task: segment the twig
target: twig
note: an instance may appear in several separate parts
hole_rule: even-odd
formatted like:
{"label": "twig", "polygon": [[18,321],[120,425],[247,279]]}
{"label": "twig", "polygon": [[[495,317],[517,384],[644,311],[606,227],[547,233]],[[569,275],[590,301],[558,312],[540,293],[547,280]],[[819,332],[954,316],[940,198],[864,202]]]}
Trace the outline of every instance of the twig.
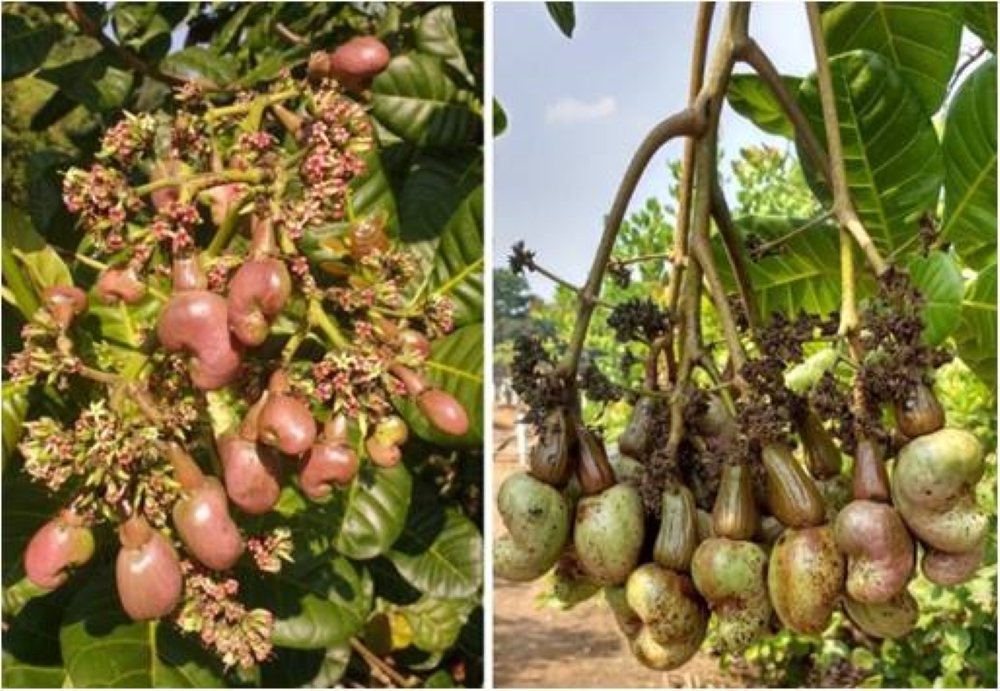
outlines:
{"label": "twig", "polygon": [[716,175],[712,187],[711,213],[725,247],[751,331],[756,332],[760,326],[760,318],[756,298],[750,277],[746,250],[733,221],[732,216],[719,180]]}
{"label": "twig", "polygon": [[829,161],[826,153],[794,96],[788,89],[780,74],[768,56],[752,38],[745,36],[739,45],[737,53],[738,59],[747,64],[755,71],[776,98],[790,121],[807,154],[817,169],[828,180],[830,180]]}
{"label": "twig", "polygon": [[[109,37],[87,16],[78,3],[74,2],[66,2],[65,7],[67,14],[83,33],[98,41],[104,48],[111,51],[130,68],[148,77],[174,87],[183,86],[189,81],[161,72],[158,68],[147,63],[129,49],[115,42]],[[209,86],[200,82],[194,82],[202,87]]]}
{"label": "twig", "polygon": [[835,95],[822,29],[819,6],[815,3],[806,3],[806,7],[816,62],[817,79],[825,126],[830,164],[831,185],[834,199],[833,210],[842,228],[848,231],[862,249],[868,262],[877,275],[881,275],[888,267],[852,205],[844,162]]}
{"label": "twig", "polygon": [[412,679],[408,679],[402,675],[393,667],[387,663],[374,653],[358,639],[355,637],[351,637],[350,642],[351,648],[360,655],[373,671],[376,671],[388,678],[391,683],[400,688],[412,688],[417,684],[418,680]]}
{"label": "twig", "polygon": [[800,234],[831,218],[835,213],[831,210],[827,210],[785,234],[758,246],[755,251],[761,255],[784,244]]}
{"label": "twig", "polygon": [[840,229],[841,290],[842,291],[840,321],[837,335],[848,336],[856,330],[859,323],[857,309],[857,304],[855,284],[855,275],[852,238],[845,229]]}
{"label": "twig", "polygon": [[956,70],[948,86],[949,93],[959,81],[962,75],[982,57],[986,53],[987,49],[985,45],[980,45],[977,49],[970,54]]}
{"label": "twig", "polygon": [[308,45],[309,41],[304,37],[288,28],[284,23],[279,22],[275,25],[275,29],[278,34],[291,43],[297,45]]}
{"label": "twig", "polygon": [[[676,313],[687,254],[691,204],[694,176],[695,154],[695,141],[690,138],[685,141],[682,163],[682,172],[678,203],[677,224],[674,236],[672,262],[673,266],[668,281],[666,301],[671,314]],[[708,42],[710,35],[715,3],[700,3],[696,20],[695,36],[689,80],[688,105],[693,106],[702,88],[707,54]]]}
{"label": "twig", "polygon": [[697,135],[704,127],[704,119],[693,109],[687,108],[666,119],[653,128],[643,141],[633,156],[620,185],[610,212],[606,218],[604,231],[587,279],[578,300],[579,312],[569,350],[559,369],[571,379],[575,379],[583,346],[601,286],[625,212],[641,177],[653,155],[665,144],[675,137]]}
{"label": "twig", "polygon": [[651,253],[621,258],[614,258],[610,261],[620,266],[624,266],[652,261],[665,260],[670,260],[676,255],[672,250],[671,252],[655,253]]}

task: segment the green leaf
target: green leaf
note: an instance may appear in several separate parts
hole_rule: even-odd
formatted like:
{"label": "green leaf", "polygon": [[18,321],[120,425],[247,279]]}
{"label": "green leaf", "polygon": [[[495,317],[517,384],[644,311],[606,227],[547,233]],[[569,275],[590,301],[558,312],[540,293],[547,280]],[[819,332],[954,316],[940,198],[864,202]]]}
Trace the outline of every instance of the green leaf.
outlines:
{"label": "green leaf", "polygon": [[399,199],[401,231],[401,238],[410,245],[410,249],[421,254],[429,263],[438,239],[449,221],[471,192],[481,185],[482,180],[479,168],[481,159],[478,154],[460,152],[449,155],[424,153],[416,157],[411,165]]}
{"label": "green leaf", "polygon": [[[273,576],[260,576],[247,571],[241,581],[246,589],[247,600],[272,611],[275,616],[275,628],[273,638],[275,645],[297,649],[322,649],[345,644],[361,629],[372,608],[374,594],[371,579],[365,570],[357,567],[344,557],[324,555],[312,558],[305,550],[295,555],[296,563],[285,566],[280,574]],[[297,535],[297,548],[300,542]]]}
{"label": "green leaf", "polygon": [[299,650],[276,647],[274,657],[262,666],[262,686],[272,688],[335,688],[343,677],[351,656],[351,648],[347,643],[322,650]]}
{"label": "green leaf", "polygon": [[480,124],[478,115],[475,111],[471,92],[459,90],[444,70],[440,59],[416,53],[410,53],[393,58],[386,70],[375,79],[373,87],[372,113],[388,130],[409,142],[422,146],[452,148],[473,143]]}
{"label": "green leaf", "polygon": [[413,503],[402,537],[393,547],[389,557],[402,577],[426,595],[451,598],[466,597],[476,594],[482,583],[482,538],[476,525],[455,507],[443,507],[440,499],[425,491],[422,497]]}
{"label": "green leaf", "polygon": [[962,311],[961,324],[955,335],[959,355],[981,380],[991,387],[996,386],[997,358],[997,307],[996,303],[997,283],[997,268],[995,264],[981,271],[966,287]]}
{"label": "green leaf", "polygon": [[445,228],[435,253],[429,287],[430,293],[450,298],[455,308],[454,319],[457,327],[483,320],[483,189],[480,185],[456,210]]}
{"label": "green leaf", "polygon": [[[735,223],[742,237],[754,236],[764,242],[786,238],[779,244],[774,253],[748,263],[750,279],[757,298],[759,313],[766,320],[775,312],[793,316],[801,310],[811,314],[825,315],[840,308],[840,281],[838,229],[829,223],[822,223],[799,232],[794,232],[808,224],[809,220],[778,217],[750,216],[736,219]],[[716,253],[721,276],[728,286],[735,288],[735,281],[721,243],[716,242]]]}
{"label": "green leaf", "polygon": [[98,55],[40,70],[37,74],[39,78],[54,84],[68,97],[92,111],[99,112],[114,111],[123,108],[133,87],[134,80],[131,72],[113,67],[102,53]]}
{"label": "green leaf", "polygon": [[415,403],[408,398],[396,399],[395,405],[410,426],[411,431],[427,441],[448,447],[481,448],[483,436],[483,324],[472,324],[461,328],[446,337],[433,342],[431,355],[426,364],[426,375],[430,384],[450,393],[464,406],[469,418],[469,430],[465,435],[458,437],[447,435],[431,427]]}
{"label": "green leaf", "polygon": [[411,605],[401,608],[401,612],[412,630],[414,647],[429,653],[446,651],[454,645],[468,617],[475,608],[475,602],[471,600],[434,598],[428,596]]}
{"label": "green leaf", "polygon": [[183,636],[167,621],[133,622],[121,609],[113,578],[109,570],[94,576],[69,604],[60,635],[60,642],[68,676],[76,687],[134,687],[222,688],[224,684],[216,663],[194,639]]}
{"label": "green leaf", "polygon": [[161,70],[165,73],[182,79],[207,81],[217,86],[227,86],[239,78],[239,68],[237,62],[228,55],[217,53],[207,48],[200,46],[191,46],[168,56],[160,64]]}
{"label": "green leaf", "polygon": [[6,81],[28,74],[43,64],[60,34],[57,24],[47,23],[32,27],[22,16],[4,12],[2,24],[2,80]]}
{"label": "green leaf", "polygon": [[498,100],[494,97],[493,104],[493,127],[494,137],[498,137],[505,132],[509,124],[507,114]]}
{"label": "green leaf", "polygon": [[922,311],[922,317],[924,324],[923,338],[931,345],[938,345],[948,337],[959,323],[964,287],[961,269],[953,257],[944,252],[936,251],[925,257],[916,256],[910,261],[907,267],[914,285],[923,294],[925,301]]}
{"label": "green leaf", "polygon": [[66,675],[64,668],[60,665],[34,665],[21,662],[4,650],[2,660],[2,685],[7,688],[60,688],[64,687]]}
{"label": "green leaf", "polygon": [[459,39],[452,8],[446,4],[429,11],[421,17],[414,33],[414,39],[418,50],[427,55],[439,58],[461,75],[470,86],[474,83],[474,78],[468,67]]}
{"label": "green leaf", "polygon": [[926,113],[931,116],[940,108],[946,96],[949,82],[958,59],[962,28],[962,9],[959,3],[897,2],[848,2],[833,4],[823,12],[822,21],[825,38],[831,57],[857,49],[870,50],[884,57],[917,93]]}
{"label": "green leaf", "polygon": [[72,285],[72,279],[68,268],[56,252],[35,230],[27,214],[16,207],[5,202],[2,206],[3,264],[4,281],[14,294],[18,308],[28,320],[40,304],[41,294],[45,288],[55,285]]}
{"label": "green leaf", "polygon": [[964,2],[961,3],[964,13],[963,17],[966,27],[983,41],[984,45],[995,54],[997,49],[997,2]]}
{"label": "green leaf", "polygon": [[21,439],[23,432],[23,426],[28,409],[29,402],[28,397],[29,386],[22,384],[5,383],[2,390],[2,401],[3,467],[5,471],[10,457],[16,451],[16,446]]}
{"label": "green leaf", "polygon": [[571,38],[575,27],[575,14],[574,3],[570,2],[546,2],[546,8],[550,16],[560,30],[566,37]]}
{"label": "green leaf", "polygon": [[[755,74],[733,74],[727,92],[727,100],[732,108],[758,126],[763,132],[794,139],[794,128],[786,116],[782,107],[765,82]],[[801,78],[784,76],[782,78],[791,94],[796,93],[801,82]]]}
{"label": "green leaf", "polygon": [[996,262],[997,204],[997,80],[996,57],[981,66],[965,81],[949,107],[942,145],[945,175],[945,207],[942,234],[955,245],[966,264],[977,269]]}
{"label": "green leaf", "polygon": [[330,537],[336,550],[353,559],[370,559],[385,553],[397,539],[403,529],[411,499],[412,479],[408,470],[402,463],[390,468],[370,467],[357,475],[348,488],[334,493],[331,501],[323,505],[320,509],[306,512],[301,518]]}
{"label": "green leaf", "polygon": [[[942,155],[934,126],[912,90],[887,61],[874,52],[854,51],[835,57],[830,61],[846,169],[851,198],[861,219],[877,247],[885,254],[908,242],[917,231],[918,219],[926,212],[936,208],[943,176]],[[825,141],[822,111],[814,73],[800,87],[799,98],[819,139]],[[800,150],[800,158],[812,188],[825,195],[823,186],[806,156]]]}

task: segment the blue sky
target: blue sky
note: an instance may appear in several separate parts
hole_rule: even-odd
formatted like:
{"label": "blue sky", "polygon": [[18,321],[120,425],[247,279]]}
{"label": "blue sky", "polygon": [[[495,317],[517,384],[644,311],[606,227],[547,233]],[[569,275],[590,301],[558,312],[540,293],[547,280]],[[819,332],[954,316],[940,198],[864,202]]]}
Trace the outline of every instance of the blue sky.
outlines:
{"label": "blue sky", "polygon": [[[541,262],[575,283],[583,283],[600,234],[602,221],[633,150],[654,124],[685,105],[696,3],[597,3],[577,2],[574,38],[566,39],[551,21],[542,3],[496,3],[494,25],[495,91],[509,118],[509,128],[494,144],[495,264],[504,266],[510,245],[520,238],[537,251]],[[812,52],[802,3],[755,3],[751,21],[751,32],[783,73],[804,75],[811,71]],[[787,141],[767,136],[727,108],[722,121],[721,144],[727,153],[736,153],[742,146],[765,141],[784,148]],[[679,141],[664,148],[651,165],[632,201],[635,209],[651,196],[664,196],[669,180],[665,162],[682,154]],[[548,297],[553,287],[543,278],[528,276],[534,292]],[[717,25],[726,5],[716,9]]]}

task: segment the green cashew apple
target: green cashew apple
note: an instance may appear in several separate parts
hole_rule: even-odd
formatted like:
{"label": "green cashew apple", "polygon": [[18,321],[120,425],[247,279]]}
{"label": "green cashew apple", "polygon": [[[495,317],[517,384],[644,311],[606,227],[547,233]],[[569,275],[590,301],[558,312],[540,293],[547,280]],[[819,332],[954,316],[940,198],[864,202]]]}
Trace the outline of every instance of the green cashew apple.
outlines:
{"label": "green cashew apple", "polygon": [[865,500],[857,500],[852,502],[837,515],[834,530],[837,546],[848,558],[846,587],[849,597],[864,603],[876,603],[888,601],[906,587],[914,568],[915,551],[912,539],[897,511],[891,505]]}
{"label": "green cashew apple", "polygon": [[974,490],[983,472],[983,449],[977,437],[960,429],[946,428],[933,433],[918,437],[905,445],[899,453],[891,480],[892,500],[910,529],[924,544],[943,552],[960,553],[972,551],[983,540],[988,522],[986,515],[977,508]]}
{"label": "green cashew apple", "polygon": [[699,649],[707,628],[708,611],[689,577],[649,562],[631,572],[625,587],[625,598],[628,606],[643,624],[631,642],[632,652],[642,664],[656,670],[675,669],[690,659]]}
{"label": "green cashew apple", "polygon": [[755,543],[724,538],[713,538],[701,543],[693,555],[691,571],[695,586],[707,602],[716,618],[719,647],[726,652],[742,652],[752,643],[768,633],[772,610],[768,595],[766,574],[768,559],[765,550]]}
{"label": "green cashew apple", "polygon": [[577,555],[583,570],[596,582],[602,585],[612,585],[624,583],[638,563],[644,537],[644,517],[641,499],[636,489],[628,485],[616,484],[598,494],[581,498],[577,505],[574,534],[574,543]]}
{"label": "green cashew apple", "polygon": [[844,609],[852,621],[865,633],[876,638],[889,639],[897,638],[907,635],[915,626],[919,613],[918,604],[911,594],[905,589],[888,601],[881,603],[861,603],[848,596],[844,602]]}
{"label": "green cashew apple", "polygon": [[772,604],[780,620],[788,629],[801,634],[815,634],[821,632],[828,624],[844,586],[845,564],[835,542],[833,530],[827,525],[802,529],[785,529],[772,549],[768,571],[768,588]]}
{"label": "green cashew apple", "polygon": [[496,539],[494,546],[494,573],[500,578],[515,581],[530,581],[547,572],[558,560],[569,539],[570,510],[565,499],[559,491],[525,473],[510,475],[502,484],[498,492],[497,506],[509,534]]}

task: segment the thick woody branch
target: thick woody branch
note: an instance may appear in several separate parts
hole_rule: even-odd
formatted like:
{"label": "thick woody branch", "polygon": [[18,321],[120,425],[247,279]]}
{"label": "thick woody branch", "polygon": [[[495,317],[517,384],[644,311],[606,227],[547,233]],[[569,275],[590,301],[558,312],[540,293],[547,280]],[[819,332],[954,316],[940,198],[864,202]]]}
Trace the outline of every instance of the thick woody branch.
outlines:
{"label": "thick woody branch", "polygon": [[704,120],[697,110],[688,108],[669,117],[653,128],[643,141],[632,158],[616,194],[611,210],[606,218],[604,231],[586,282],[580,294],[578,315],[568,354],[560,368],[564,374],[575,377],[593,311],[598,300],[601,286],[624,216],[638,183],[654,154],[675,137],[698,135],[704,126]]}

